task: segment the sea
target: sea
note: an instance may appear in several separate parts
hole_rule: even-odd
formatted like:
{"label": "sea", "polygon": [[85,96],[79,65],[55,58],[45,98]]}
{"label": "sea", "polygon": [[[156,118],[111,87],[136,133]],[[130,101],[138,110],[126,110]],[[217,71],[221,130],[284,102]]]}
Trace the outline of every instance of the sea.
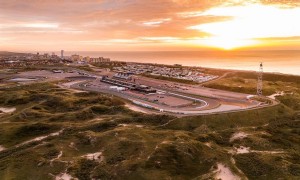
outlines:
{"label": "sea", "polygon": [[[186,66],[193,66],[215,68],[225,69],[257,71],[261,62],[263,63],[263,68],[264,72],[280,73],[287,74],[300,75],[300,50],[274,50],[270,51],[76,51],[65,51],[65,55],[69,56],[73,54],[79,54],[83,56],[98,57],[105,57],[113,59],[111,60],[133,62],[148,63],[167,64],[167,65],[180,64]],[[60,51],[55,53],[60,54]]]}

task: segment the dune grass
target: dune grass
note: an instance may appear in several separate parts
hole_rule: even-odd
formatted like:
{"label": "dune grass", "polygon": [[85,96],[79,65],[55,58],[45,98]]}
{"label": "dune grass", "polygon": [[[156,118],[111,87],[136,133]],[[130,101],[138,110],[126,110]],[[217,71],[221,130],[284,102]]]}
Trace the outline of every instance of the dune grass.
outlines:
{"label": "dune grass", "polygon": [[[226,77],[219,79],[218,80],[206,83],[205,86],[207,87],[226,90],[244,93],[252,94],[256,94],[257,78],[257,73],[253,72],[231,72],[233,73],[229,73]],[[300,84],[300,76],[285,75],[269,74],[264,74],[263,77],[263,94],[267,96],[275,93],[279,91],[286,91],[299,92]]]}
{"label": "dune grass", "polygon": [[[51,179],[62,173],[69,173],[73,178],[86,179],[201,179],[205,177],[213,178],[212,171],[216,169],[216,163],[223,163],[235,174],[243,178],[256,179],[298,179],[300,170],[300,144],[298,106],[292,103],[298,96],[297,94],[283,96],[283,104],[267,108],[241,112],[206,116],[199,116],[178,118],[166,115],[150,115],[131,111],[124,106],[124,101],[118,98],[96,93],[77,93],[62,89],[53,84],[47,83],[39,83],[30,85],[0,89],[0,106],[18,108],[11,114],[5,114],[0,117],[0,145],[7,148],[0,152],[0,179]],[[234,147],[245,146],[257,151],[284,151],[278,154],[252,152],[248,154],[232,154]],[[42,140],[21,145],[19,144],[37,137],[48,135],[61,130],[61,133]],[[246,138],[229,141],[235,132],[244,132],[248,134]],[[88,159],[83,156],[95,153],[101,153],[100,159]],[[297,84],[291,84],[291,89],[297,89]],[[242,84],[241,80],[235,81]]]}

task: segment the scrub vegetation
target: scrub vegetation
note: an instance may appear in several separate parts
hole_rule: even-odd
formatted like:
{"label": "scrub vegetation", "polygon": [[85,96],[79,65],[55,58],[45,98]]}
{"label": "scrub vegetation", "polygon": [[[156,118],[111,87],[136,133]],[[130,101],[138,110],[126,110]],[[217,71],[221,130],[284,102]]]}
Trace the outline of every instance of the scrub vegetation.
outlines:
{"label": "scrub vegetation", "polygon": [[[237,92],[253,94],[256,94],[257,76],[257,72],[243,72],[239,71],[237,72],[233,72],[227,73],[225,77],[217,80],[206,83],[204,86],[207,87],[226,90]],[[263,73],[263,95],[270,95],[280,91],[293,92],[299,94],[300,90],[300,76],[289,75],[277,74]]]}
{"label": "scrub vegetation", "polygon": [[[282,91],[282,85],[292,93],[277,98],[283,102],[276,106],[248,111],[215,115],[186,117],[177,118],[169,115],[153,115],[134,112],[126,108],[124,101],[111,95],[88,92],[75,92],[60,88],[50,83],[40,83],[28,85],[0,87],[0,107],[10,108],[15,106],[16,112],[0,114],[0,145],[5,148],[0,153],[0,179],[54,179],[64,174],[80,179],[205,179],[213,178],[218,163],[224,164],[234,174],[242,178],[255,179],[298,179],[300,175],[300,143],[299,82],[293,82],[276,81],[266,88],[266,92]],[[243,81],[255,81],[255,79],[238,79],[232,76],[211,83],[216,85],[222,81],[238,85],[245,84],[245,90],[254,88]],[[239,153],[238,149],[242,147],[248,148],[247,152]],[[242,132],[246,136],[234,136]],[[270,79],[267,83],[273,83]],[[225,83],[222,87],[227,87]]]}

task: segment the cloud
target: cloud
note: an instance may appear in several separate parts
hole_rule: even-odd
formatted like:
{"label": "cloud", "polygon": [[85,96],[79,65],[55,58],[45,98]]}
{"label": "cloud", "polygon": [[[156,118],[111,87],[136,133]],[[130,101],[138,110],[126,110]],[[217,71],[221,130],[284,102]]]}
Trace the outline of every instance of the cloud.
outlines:
{"label": "cloud", "polygon": [[299,7],[300,5],[300,1],[298,0],[260,0],[259,2],[263,4],[270,5],[278,5],[286,7]]}
{"label": "cloud", "polygon": [[[123,47],[127,44],[150,43],[160,45],[160,43],[169,43],[170,47],[174,42],[182,43],[186,42],[189,43],[194,42],[201,43],[205,39],[213,34],[218,34],[218,32],[211,31],[210,27],[216,26],[216,31],[218,31],[218,25],[234,21],[237,15],[229,12],[223,13],[213,12],[214,9],[221,8],[232,8],[242,6],[250,6],[254,4],[276,5],[289,11],[294,8],[298,1],[270,0],[251,0],[247,1],[235,0],[218,0],[214,1],[210,0],[62,0],[0,0],[0,38],[6,37],[7,43],[12,45],[26,43],[26,41],[31,41],[30,46],[25,47],[30,49],[41,48],[51,48],[51,44],[63,44],[73,48],[92,48],[96,44],[114,44],[116,48],[120,48],[119,43]],[[249,14],[256,18],[262,19],[272,18],[263,14],[263,17],[258,17],[253,9]],[[268,32],[265,30],[260,30],[262,36],[253,36],[256,38],[264,38]],[[227,31],[232,31],[233,34],[239,35],[238,29],[232,29],[228,26]],[[242,25],[240,31],[250,27],[244,24],[248,21],[241,21]],[[280,17],[286,25],[288,18]],[[252,33],[258,34],[258,30],[254,28]],[[277,37],[280,33],[275,33],[270,35]],[[47,46],[43,46],[43,42],[47,42]],[[1,48],[5,48],[5,45],[0,45]],[[296,32],[291,34],[297,36]],[[52,48],[57,48],[57,46],[53,46]],[[272,26],[276,27],[274,23]]]}
{"label": "cloud", "polygon": [[156,19],[148,21],[146,21],[142,22],[143,25],[148,26],[158,26],[164,23],[168,22],[172,20],[171,18],[165,18],[161,19]]}

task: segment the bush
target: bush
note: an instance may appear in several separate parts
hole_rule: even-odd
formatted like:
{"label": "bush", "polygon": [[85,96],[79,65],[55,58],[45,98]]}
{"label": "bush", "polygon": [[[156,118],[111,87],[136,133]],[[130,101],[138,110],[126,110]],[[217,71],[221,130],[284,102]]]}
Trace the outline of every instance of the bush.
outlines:
{"label": "bush", "polygon": [[91,119],[95,117],[94,113],[89,109],[85,109],[77,112],[67,112],[62,114],[54,115],[49,118],[49,121],[54,121],[82,121]]}
{"label": "bush", "polygon": [[273,166],[264,162],[257,154],[253,153],[249,153],[247,154],[240,154],[235,157],[237,166],[242,170],[249,179],[254,179],[258,177],[264,176],[269,174],[273,174],[270,172],[274,170]]}
{"label": "bush", "polygon": [[291,164],[288,169],[289,169],[289,171],[292,175],[296,176],[300,176],[300,165],[298,164]]}
{"label": "bush", "polygon": [[58,156],[60,152],[61,151],[56,150],[58,149],[50,148],[52,149],[47,150],[47,152],[43,154],[43,157],[47,159],[52,159]]}
{"label": "bush", "polygon": [[94,105],[96,106],[92,106],[91,109],[93,112],[93,113],[100,114],[104,114],[110,111],[110,108],[106,107],[108,106],[101,105]]}
{"label": "bush", "polygon": [[150,114],[152,115],[146,114],[132,114],[135,116],[131,117],[123,118],[118,120],[119,122],[126,123],[139,123],[151,125],[160,125],[164,124],[168,122],[175,117],[168,115],[158,115]]}
{"label": "bush", "polygon": [[97,163],[94,161],[86,159],[80,159],[76,164],[68,169],[68,171],[72,172],[75,176],[76,177],[81,180],[90,180],[91,178],[91,174],[93,170],[98,163]]}
{"label": "bush", "polygon": [[58,127],[54,125],[50,125],[42,123],[35,123],[37,124],[26,125],[19,128],[14,132],[13,136],[16,138],[21,137],[19,138],[28,137],[37,136],[50,133],[58,129]]}
{"label": "bush", "polygon": [[88,126],[87,126],[82,129],[86,130],[90,130],[95,132],[99,132],[111,129],[116,127],[117,126],[119,125],[115,122],[101,122],[99,123]]}

